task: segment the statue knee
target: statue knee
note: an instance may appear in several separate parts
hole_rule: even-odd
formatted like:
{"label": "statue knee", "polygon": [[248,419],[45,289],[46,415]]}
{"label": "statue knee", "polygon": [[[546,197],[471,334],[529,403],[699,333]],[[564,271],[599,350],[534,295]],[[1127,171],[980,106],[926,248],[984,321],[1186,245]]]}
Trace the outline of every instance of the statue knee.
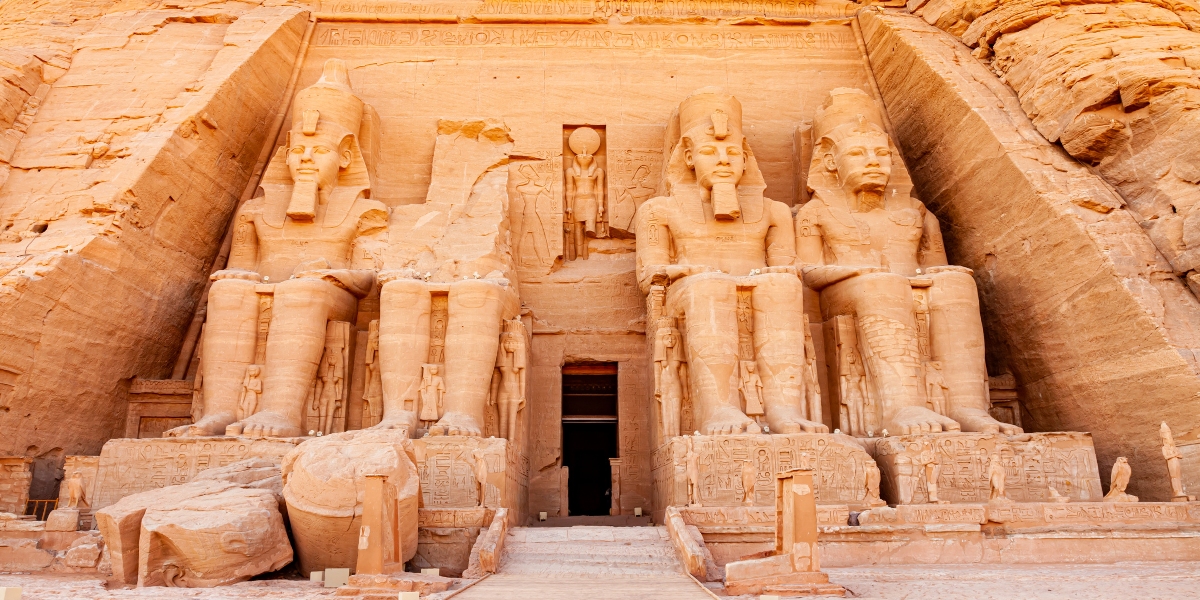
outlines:
{"label": "statue knee", "polygon": [[239,308],[249,296],[254,302],[257,307],[257,300],[254,296],[256,283],[252,281],[237,279],[222,279],[214,282],[209,291],[209,302],[210,310],[233,309]]}

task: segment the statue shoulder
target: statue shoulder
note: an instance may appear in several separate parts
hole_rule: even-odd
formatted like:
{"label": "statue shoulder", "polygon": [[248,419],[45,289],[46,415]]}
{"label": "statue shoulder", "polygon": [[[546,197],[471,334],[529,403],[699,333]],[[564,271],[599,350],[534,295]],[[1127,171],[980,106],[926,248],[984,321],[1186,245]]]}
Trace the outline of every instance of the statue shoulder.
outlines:
{"label": "statue shoulder", "polygon": [[806,203],[800,206],[796,215],[796,223],[798,227],[802,225],[807,226],[819,226],[821,222],[828,213],[828,208],[824,201],[815,197]]}
{"label": "statue shoulder", "polygon": [[764,197],[764,204],[767,212],[773,221],[786,220],[791,222],[793,214],[790,207],[785,203]]}
{"label": "statue shoulder", "polygon": [[358,220],[358,227],[360,235],[367,235],[387,228],[389,212],[388,207],[380,201],[367,198],[358,198],[355,203],[353,210]]}

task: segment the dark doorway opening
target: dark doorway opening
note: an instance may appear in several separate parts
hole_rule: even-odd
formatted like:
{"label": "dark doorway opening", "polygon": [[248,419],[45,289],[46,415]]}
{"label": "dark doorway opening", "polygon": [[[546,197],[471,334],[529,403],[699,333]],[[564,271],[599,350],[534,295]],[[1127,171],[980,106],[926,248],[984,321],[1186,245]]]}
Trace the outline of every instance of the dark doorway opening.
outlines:
{"label": "dark doorway opening", "polygon": [[568,469],[568,503],[570,515],[608,515],[611,504],[611,470],[609,459],[618,457],[617,384],[617,363],[587,363],[566,365],[562,369],[562,419],[563,463]]}

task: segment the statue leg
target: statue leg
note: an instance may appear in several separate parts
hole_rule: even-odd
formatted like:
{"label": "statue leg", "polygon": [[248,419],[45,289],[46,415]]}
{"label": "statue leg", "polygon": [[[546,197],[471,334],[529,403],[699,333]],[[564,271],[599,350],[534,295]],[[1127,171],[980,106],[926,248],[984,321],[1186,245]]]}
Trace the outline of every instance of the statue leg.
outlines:
{"label": "statue leg", "polygon": [[921,381],[921,366],[911,289],[905,276],[889,273],[871,273],[850,278],[825,288],[821,293],[822,310],[825,320],[837,315],[855,315],[859,349],[867,369],[868,385],[878,392],[881,405],[882,427],[892,434],[909,434],[960,430],[958,423],[927,408]]}
{"label": "statue leg", "polygon": [[752,292],[754,346],[758,368],[763,384],[763,395],[767,420],[771,433],[828,432],[828,427],[808,419],[805,413],[805,337],[802,298],[803,292],[801,280],[791,273],[771,273],[752,277],[755,286]]}
{"label": "statue leg", "polygon": [[948,389],[945,394],[946,414],[962,425],[963,430],[990,433],[1020,434],[1022,429],[1013,425],[998,421],[989,414],[984,338],[976,286],[972,276],[961,272],[940,272],[929,276],[935,281],[929,292],[931,359],[942,363],[942,374]]}
{"label": "statue leg", "polygon": [[240,279],[224,279],[214,282],[209,291],[208,314],[203,338],[204,357],[202,361],[204,414],[197,423],[172,429],[165,433],[165,437],[224,435],[226,427],[236,421],[246,368],[254,362],[257,336],[258,300],[254,282]]}
{"label": "statue leg", "polygon": [[[422,365],[429,357],[432,303],[430,292],[422,281],[411,279],[397,279],[386,283],[381,287],[379,337],[379,365],[381,377],[383,403],[382,420],[373,427],[383,429],[397,429],[406,428],[413,434],[417,427],[418,395],[422,374]],[[412,400],[412,410],[406,410],[405,405],[408,400]]]}
{"label": "statue leg", "polygon": [[687,277],[671,285],[667,293],[666,310],[668,315],[685,317],[686,330],[684,336],[688,351],[688,383],[694,412],[701,433],[707,435],[737,434],[744,432],[755,423],[742,412],[737,386],[738,340],[736,280],[730,276],[719,274],[700,274]]}
{"label": "statue leg", "polygon": [[444,412],[440,420],[430,428],[430,435],[452,435],[479,436],[482,432],[485,406],[496,361],[503,318],[516,315],[518,305],[515,296],[509,289],[487,280],[466,280],[451,284],[448,301],[448,324],[445,343],[445,365],[447,389],[444,400]]}
{"label": "statue leg", "polygon": [[275,285],[273,311],[267,343],[262,410],[242,422],[244,434],[251,437],[287,437],[301,435],[306,400],[314,382],[325,346],[327,322],[331,320],[351,321],[356,317],[357,299],[347,291],[318,278],[289,279]]}

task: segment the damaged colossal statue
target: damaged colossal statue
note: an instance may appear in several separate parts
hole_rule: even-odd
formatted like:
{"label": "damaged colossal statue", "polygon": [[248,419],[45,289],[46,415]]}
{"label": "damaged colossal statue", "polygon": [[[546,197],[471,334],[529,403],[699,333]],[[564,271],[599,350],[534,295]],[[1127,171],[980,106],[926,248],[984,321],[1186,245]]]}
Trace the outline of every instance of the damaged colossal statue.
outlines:
{"label": "damaged colossal statue", "polygon": [[814,150],[807,183],[813,198],[798,211],[796,226],[798,260],[806,285],[820,294],[822,316],[836,328],[839,378],[851,388],[841,390],[843,401],[849,400],[850,423],[839,423],[842,429],[859,436],[880,428],[903,434],[961,430],[991,433],[1020,433],[1020,428],[993,419],[989,412],[983,332],[975,283],[968,268],[948,265],[937,218],[910,194],[911,184],[892,177],[895,152],[875,103],[862,90],[837,88],[818,111],[813,125]]}
{"label": "damaged colossal statue", "polygon": [[[276,153],[264,175],[261,195],[243,204],[235,219],[233,244],[227,268],[214,274],[203,343],[203,419],[167,432],[171,436],[223,435],[228,431],[255,437],[300,436],[306,407],[326,351],[328,322],[355,320],[358,302],[373,287],[374,271],[369,257],[354,251],[356,239],[384,230],[387,220],[387,207],[369,198],[372,176],[366,147],[374,149],[375,118],[371,109],[352,92],[344,62],[330,58],[319,81],[296,96],[287,144]],[[237,419],[245,378],[259,351],[256,325],[260,318],[260,295],[273,295],[257,413]],[[329,387],[333,374],[325,373],[321,388]],[[328,405],[320,415],[330,418]]]}
{"label": "damaged colossal statue", "polygon": [[[740,391],[742,361],[755,363],[762,386],[762,398],[765,421],[772,433],[827,431],[805,411],[804,319],[801,301],[802,287],[793,265],[795,256],[791,213],[786,205],[763,197],[765,182],[743,133],[740,102],[718,89],[705,87],[686,98],[671,119],[668,136],[675,141],[667,171],[667,196],[653,198],[638,208],[636,226],[637,275],[643,294],[664,300],[662,306],[651,308],[662,316],[655,327],[668,329],[678,322],[687,361],[685,385],[697,428],[702,434],[758,433],[763,428],[747,414]],[[752,305],[745,319],[738,319],[738,305]],[[661,431],[679,431],[676,423],[664,423]]]}

